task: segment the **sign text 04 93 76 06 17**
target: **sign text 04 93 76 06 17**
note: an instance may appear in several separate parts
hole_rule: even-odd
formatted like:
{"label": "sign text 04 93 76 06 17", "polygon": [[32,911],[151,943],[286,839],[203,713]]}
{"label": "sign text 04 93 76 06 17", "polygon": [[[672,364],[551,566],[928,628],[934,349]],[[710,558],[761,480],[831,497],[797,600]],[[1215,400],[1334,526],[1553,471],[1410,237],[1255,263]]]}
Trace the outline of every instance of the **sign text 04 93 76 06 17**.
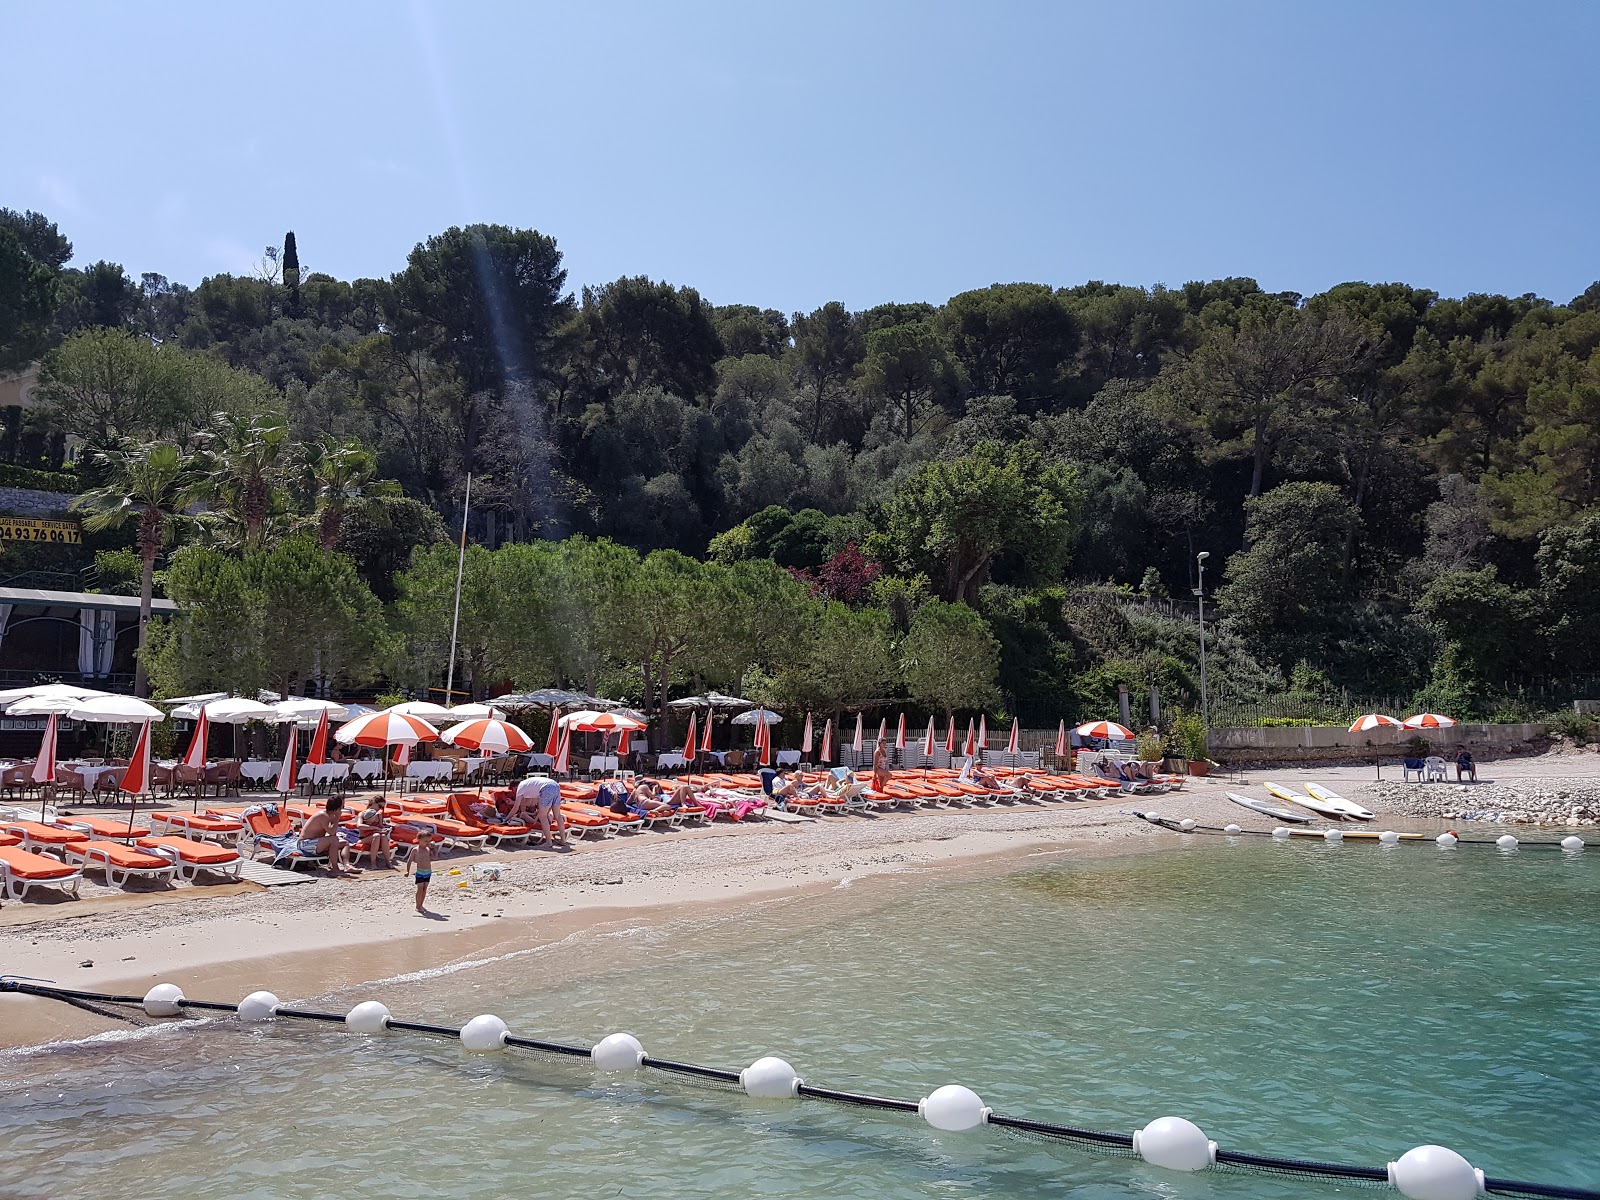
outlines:
{"label": "sign text 04 93 76 06 17", "polygon": [[0,515],[0,540],[9,540],[71,544],[80,544],[82,540],[80,527],[76,521],[47,520]]}

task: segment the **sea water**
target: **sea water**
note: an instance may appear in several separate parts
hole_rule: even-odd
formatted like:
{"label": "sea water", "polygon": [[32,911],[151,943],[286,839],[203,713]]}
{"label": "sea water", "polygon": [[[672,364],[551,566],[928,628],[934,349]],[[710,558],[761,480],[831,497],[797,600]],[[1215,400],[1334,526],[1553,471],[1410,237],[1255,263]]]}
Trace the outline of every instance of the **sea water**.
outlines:
{"label": "sea water", "polygon": [[[1197,838],[1184,850],[1098,859],[1048,853],[958,880],[922,871],[771,903],[665,914],[461,970],[390,982],[322,1000],[327,1008],[379,996],[403,1019],[459,1024],[481,1011],[500,1014],[518,1035],[590,1043],[609,1032],[632,1031],[654,1055],[737,1069],[770,1052],[788,1058],[812,1084],[917,1100],[945,1082],[972,1086],[996,1112],[1126,1132],[1168,1113],[1190,1118],[1226,1148],[1378,1166],[1425,1141],[1452,1145],[1493,1176],[1600,1187],[1600,854],[1464,847],[1293,844]],[[603,1076],[586,1062],[521,1051],[471,1057],[453,1043],[398,1033],[363,1038],[336,1027],[283,1021],[245,1030],[229,1019],[0,1057],[0,1169],[4,1196],[405,1197],[597,1196],[972,1197],[1329,1197],[1349,1186],[1228,1171],[1182,1176],[1081,1146],[1020,1138],[996,1128],[942,1135],[913,1117],[808,1101],[761,1101],[657,1073]]]}

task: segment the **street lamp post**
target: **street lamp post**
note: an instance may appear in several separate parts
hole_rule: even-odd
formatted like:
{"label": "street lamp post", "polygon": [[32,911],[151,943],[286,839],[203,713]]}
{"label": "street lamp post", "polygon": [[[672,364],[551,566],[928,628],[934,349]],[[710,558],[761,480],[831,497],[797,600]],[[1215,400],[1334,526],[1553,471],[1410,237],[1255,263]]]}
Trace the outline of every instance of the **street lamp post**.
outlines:
{"label": "street lamp post", "polygon": [[1197,554],[1198,577],[1197,586],[1192,590],[1198,602],[1200,649],[1201,722],[1208,723],[1207,682],[1207,672],[1204,615],[1204,590],[1203,585],[1205,561],[1209,556],[1209,551],[1202,551]]}

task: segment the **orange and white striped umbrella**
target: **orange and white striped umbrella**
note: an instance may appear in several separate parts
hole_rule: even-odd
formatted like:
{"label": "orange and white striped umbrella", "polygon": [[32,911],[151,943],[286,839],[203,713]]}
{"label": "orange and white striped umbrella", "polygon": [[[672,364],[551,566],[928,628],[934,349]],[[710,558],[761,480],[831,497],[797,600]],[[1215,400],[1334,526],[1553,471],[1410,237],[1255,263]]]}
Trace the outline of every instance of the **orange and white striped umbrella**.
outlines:
{"label": "orange and white striped umbrella", "polygon": [[853,745],[854,752],[859,756],[863,752],[864,744],[863,713],[858,712]]}
{"label": "orange and white striped umbrella", "polygon": [[986,714],[980,714],[977,738],[977,749],[982,750],[987,750],[987,741]]}
{"label": "orange and white striped umbrella", "polygon": [[813,749],[813,720],[812,713],[807,711],[801,745],[802,755],[808,758]]}
{"label": "orange and white striped umbrella", "polygon": [[880,719],[880,727],[877,737],[877,743],[887,745],[887,720],[886,716]]}
{"label": "orange and white striped umbrella", "polygon": [[830,717],[825,724],[819,757],[820,761],[824,763],[830,763],[833,756],[833,727],[832,720]]}
{"label": "orange and white striped umbrella", "polygon": [[1076,730],[1080,737],[1091,738],[1127,740],[1132,738],[1133,734],[1131,730],[1115,722],[1107,721],[1098,721],[1080,725]]}
{"label": "orange and white striped umbrella", "polygon": [[1366,714],[1357,718],[1351,725],[1348,731],[1352,733],[1366,732],[1374,729],[1387,728],[1404,728],[1403,723],[1395,718],[1381,714]]}
{"label": "orange and white striped umbrella", "polygon": [[491,754],[520,753],[531,751],[532,739],[516,725],[500,720],[487,718],[461,722],[443,731],[439,738],[447,743]]}
{"label": "orange and white striped umbrella", "polygon": [[563,774],[568,772],[570,764],[570,729],[563,729],[557,751],[552,764],[551,770],[553,774]]}
{"label": "orange and white striped umbrella", "polygon": [[1448,728],[1456,726],[1458,722],[1451,717],[1432,713],[1419,713],[1405,719],[1402,724],[1408,728]]}
{"label": "orange and white striped umbrella", "polygon": [[152,758],[150,735],[150,722],[146,720],[143,724],[120,785],[122,791],[132,796],[136,796],[150,791]]}
{"label": "orange and white striped umbrella", "polygon": [[184,765],[197,769],[202,769],[206,766],[209,735],[209,716],[205,707],[201,705],[197,718],[191,741],[183,760]]}
{"label": "orange and white striped umbrella", "polygon": [[895,745],[897,749],[902,751],[906,748],[905,725],[905,716],[903,712],[899,715]]}
{"label": "orange and white striped umbrella", "polygon": [[691,712],[690,719],[688,724],[686,741],[683,753],[685,760],[692,763],[697,755],[697,714]]}
{"label": "orange and white striped umbrella", "polygon": [[930,716],[924,741],[923,752],[926,758],[931,759],[933,755],[935,746],[935,727],[934,718]]}
{"label": "orange and white striped umbrella", "polygon": [[948,716],[946,733],[944,743],[944,747],[947,753],[954,753],[956,742],[956,736],[953,713]]}
{"label": "orange and white striped umbrella", "polygon": [[386,710],[375,712],[346,723],[334,736],[342,744],[354,744],[371,748],[380,748],[396,744],[413,745],[419,742],[430,742],[438,740],[438,732],[423,719],[409,715]]}
{"label": "orange and white striped umbrella", "polygon": [[963,745],[963,753],[965,757],[970,758],[976,753],[976,742],[975,725],[972,719],[969,717],[969,725]]}
{"label": "orange and white striped umbrella", "polygon": [[306,760],[308,764],[317,765],[322,765],[326,763],[326,750],[329,731],[329,715],[327,709],[322,709],[319,713],[318,720]]}
{"label": "orange and white striped umbrella", "polygon": [[621,731],[637,731],[646,728],[646,722],[622,713],[587,710],[579,710],[561,717],[558,723],[564,728],[569,728],[576,731],[609,733]]}
{"label": "orange and white striped umbrella", "polygon": [[1068,756],[1069,742],[1064,720],[1060,722],[1056,743],[1055,752],[1059,759],[1064,759]]}
{"label": "orange and white striped umbrella", "polygon": [[1019,754],[1019,722],[1014,720],[1011,729],[1008,742],[1007,753],[1013,756]]}
{"label": "orange and white striped umbrella", "polygon": [[280,793],[287,794],[294,792],[297,786],[296,769],[296,760],[298,737],[298,727],[291,723],[288,732],[285,751],[275,783],[275,790]]}
{"label": "orange and white striped umbrella", "polygon": [[29,777],[34,784],[53,784],[57,782],[57,761],[58,713],[49,713],[39,752]]}

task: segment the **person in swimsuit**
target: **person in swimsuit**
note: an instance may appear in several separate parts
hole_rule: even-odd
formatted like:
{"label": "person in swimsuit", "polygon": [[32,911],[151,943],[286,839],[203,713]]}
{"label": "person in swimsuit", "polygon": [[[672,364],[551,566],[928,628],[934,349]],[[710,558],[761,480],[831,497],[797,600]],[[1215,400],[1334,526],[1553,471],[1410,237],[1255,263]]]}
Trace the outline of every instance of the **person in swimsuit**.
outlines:
{"label": "person in swimsuit", "polygon": [[363,839],[370,839],[372,863],[381,861],[387,867],[394,867],[389,820],[386,816],[383,799],[378,796],[372,796],[358,818],[358,826]]}
{"label": "person in swimsuit", "polygon": [[356,871],[354,867],[346,868],[344,862],[345,842],[340,835],[340,823],[343,807],[343,798],[333,796],[327,800],[323,811],[315,814],[305,823],[300,832],[299,850],[302,855],[327,857],[330,872],[337,873],[345,870]]}
{"label": "person in swimsuit", "polygon": [[425,899],[432,876],[432,855],[433,833],[431,829],[425,826],[419,830],[416,843],[409,858],[407,869],[407,873],[415,872],[416,888],[415,902],[416,910],[419,914],[426,914]]}
{"label": "person in swimsuit", "polygon": [[873,759],[872,787],[876,791],[882,792],[888,785],[891,777],[887,750],[884,741],[880,739],[876,744]]}

